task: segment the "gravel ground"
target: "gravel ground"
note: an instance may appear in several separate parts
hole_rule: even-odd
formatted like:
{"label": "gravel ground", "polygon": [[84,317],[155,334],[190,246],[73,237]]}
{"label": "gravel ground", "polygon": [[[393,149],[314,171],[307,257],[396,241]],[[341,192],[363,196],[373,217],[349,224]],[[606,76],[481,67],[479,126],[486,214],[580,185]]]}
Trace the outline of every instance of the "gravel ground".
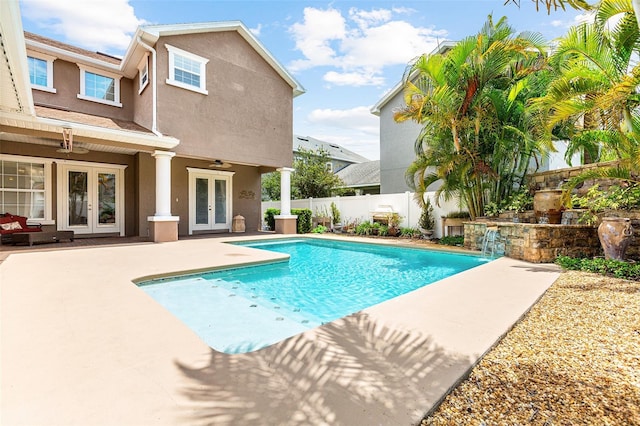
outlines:
{"label": "gravel ground", "polygon": [[563,273],[534,307],[478,364],[467,379],[454,389],[431,415],[422,420],[423,425],[640,425],[640,282],[622,280],[581,272],[570,271]]}

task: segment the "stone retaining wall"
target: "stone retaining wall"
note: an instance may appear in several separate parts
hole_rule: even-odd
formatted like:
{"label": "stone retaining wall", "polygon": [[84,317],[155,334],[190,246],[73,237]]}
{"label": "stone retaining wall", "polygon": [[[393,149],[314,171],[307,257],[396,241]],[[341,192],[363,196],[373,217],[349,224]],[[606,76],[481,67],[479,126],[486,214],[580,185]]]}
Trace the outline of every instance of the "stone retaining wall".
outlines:
{"label": "stone retaining wall", "polygon": [[[502,217],[497,220],[469,222],[464,222],[464,239],[466,248],[481,251],[483,247],[483,240],[487,227],[498,227],[498,237],[496,243],[496,250],[497,254],[536,263],[542,263],[553,262],[558,255],[563,255],[575,257],[589,257],[604,256],[597,233],[597,226],[572,224],[568,225],[558,225],[527,223],[532,219],[532,212],[519,213],[520,223],[513,223],[512,218]],[[626,258],[631,260],[640,261],[640,210],[606,211],[600,216],[629,217],[634,230],[634,236],[626,252]]]}
{"label": "stone retaining wall", "polygon": [[[584,172],[595,168],[606,167],[613,167],[618,165],[618,161],[607,162],[588,164],[576,167],[566,168],[536,173],[528,175],[530,184],[535,190],[550,189],[558,189],[563,184],[571,178],[578,176]],[[575,189],[574,194],[583,195],[596,181],[589,180],[579,187]],[[618,181],[609,179],[598,179],[597,182],[602,190],[607,190],[612,184],[618,184]]]}
{"label": "stone retaining wall", "polygon": [[465,222],[464,227],[465,235],[465,248],[482,251],[484,236],[488,227],[495,227],[498,231],[496,243],[496,254],[503,254],[509,257],[536,263],[553,263],[558,255],[564,255],[576,257],[589,257],[602,256],[603,252],[600,245],[596,227],[585,225],[559,225],[494,222]]}

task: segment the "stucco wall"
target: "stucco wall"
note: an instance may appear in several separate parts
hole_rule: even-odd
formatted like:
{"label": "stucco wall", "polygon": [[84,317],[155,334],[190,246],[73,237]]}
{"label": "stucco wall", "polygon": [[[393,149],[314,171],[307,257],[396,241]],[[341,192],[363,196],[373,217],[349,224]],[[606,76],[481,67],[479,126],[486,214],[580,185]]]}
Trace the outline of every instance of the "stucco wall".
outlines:
{"label": "stucco wall", "polygon": [[[224,171],[236,172],[232,178],[232,217],[239,214],[245,217],[246,231],[254,231],[259,229],[261,209],[260,190],[260,174],[258,168],[249,166],[235,166]],[[211,162],[180,157],[174,157],[171,162],[172,177],[171,192],[171,212],[173,216],[179,216],[178,233],[182,236],[188,235],[189,229],[189,174],[187,167],[206,170],[213,170],[208,166]],[[147,217],[155,215],[155,159],[150,154],[140,153],[137,157],[137,163],[139,191],[137,195],[138,203],[140,207],[138,224],[141,236],[148,236],[148,226]]]}
{"label": "stucco wall", "polygon": [[53,76],[53,83],[57,93],[51,93],[38,90],[32,90],[34,101],[37,104],[43,104],[58,107],[62,107],[72,111],[118,119],[132,121],[133,117],[133,84],[131,80],[123,77],[120,81],[120,102],[124,105],[121,107],[112,106],[86,100],[78,99],[77,96],[80,92],[80,70],[76,64],[59,59],[56,59],[53,64],[54,69]]}
{"label": "stucco wall", "polygon": [[138,211],[137,217],[138,223],[138,236],[150,236],[149,224],[147,218],[155,214],[155,159],[148,153],[138,153],[136,156],[136,161],[138,174],[136,180],[138,187],[137,199]]}
{"label": "stucco wall", "polygon": [[[209,33],[163,37],[156,43],[158,76],[158,129],[164,134],[177,137],[182,141],[176,150],[178,155],[276,167],[290,166],[292,162],[292,89],[236,31]],[[166,84],[169,56],[165,43],[209,59],[206,68],[207,95]]]}
{"label": "stucco wall", "polygon": [[148,83],[141,93],[139,93],[139,72],[132,81],[132,92],[134,112],[133,113],[133,121],[143,127],[148,129],[152,129],[153,119],[153,98],[152,94],[153,90],[152,86],[153,78],[153,70],[151,56],[148,57]]}

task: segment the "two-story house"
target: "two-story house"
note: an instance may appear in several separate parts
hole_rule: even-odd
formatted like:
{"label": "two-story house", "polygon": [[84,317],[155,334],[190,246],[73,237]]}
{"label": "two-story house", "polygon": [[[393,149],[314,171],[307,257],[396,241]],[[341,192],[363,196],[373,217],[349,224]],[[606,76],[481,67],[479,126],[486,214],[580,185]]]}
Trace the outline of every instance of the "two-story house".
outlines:
{"label": "two-story house", "polygon": [[247,230],[260,229],[260,175],[283,168],[287,174],[294,158],[291,151],[293,98],[305,92],[301,86],[241,22],[213,22],[192,24],[140,26],[122,58],[89,51],[34,34],[23,32],[17,1],[3,1],[0,15],[2,36],[0,93],[0,211],[27,216],[34,221],[55,226],[59,230],[73,230],[78,235],[150,235],[156,241],[175,240],[179,235],[230,230],[233,216],[243,215]]}

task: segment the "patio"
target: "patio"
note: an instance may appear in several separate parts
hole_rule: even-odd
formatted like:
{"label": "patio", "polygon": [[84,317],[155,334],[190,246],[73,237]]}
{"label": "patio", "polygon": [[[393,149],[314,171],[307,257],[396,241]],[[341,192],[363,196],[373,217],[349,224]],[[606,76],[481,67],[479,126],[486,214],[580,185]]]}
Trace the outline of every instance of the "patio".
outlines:
{"label": "patio", "polygon": [[185,271],[204,270],[238,263],[271,261],[282,255],[223,243],[233,237],[216,238],[197,238],[156,245],[137,240],[129,244],[84,247],[65,250],[25,249],[6,258],[0,266],[2,299],[2,379],[1,424],[242,424],[253,422],[264,424],[327,424],[338,425],[419,423],[425,412],[462,378],[477,361],[528,310],[560,274],[553,265],[533,265],[505,257],[252,353],[231,355],[214,352],[190,330],[130,282],[134,279]]}

